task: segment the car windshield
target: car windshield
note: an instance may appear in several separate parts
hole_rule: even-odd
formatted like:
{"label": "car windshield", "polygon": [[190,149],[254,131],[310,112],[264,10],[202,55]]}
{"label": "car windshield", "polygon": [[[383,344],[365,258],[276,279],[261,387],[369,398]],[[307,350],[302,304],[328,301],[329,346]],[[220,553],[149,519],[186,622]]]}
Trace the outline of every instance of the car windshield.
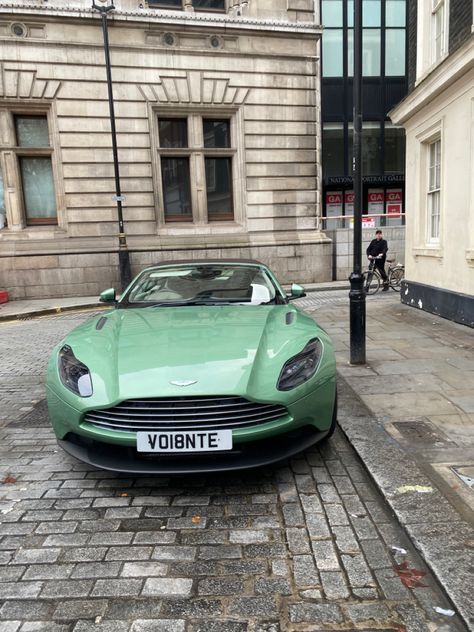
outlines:
{"label": "car windshield", "polygon": [[236,304],[257,305],[274,303],[280,295],[270,277],[264,268],[254,265],[236,265],[224,264],[186,264],[174,266],[165,266],[148,270],[141,274],[121,301],[122,306],[143,306],[216,305],[232,303]]}

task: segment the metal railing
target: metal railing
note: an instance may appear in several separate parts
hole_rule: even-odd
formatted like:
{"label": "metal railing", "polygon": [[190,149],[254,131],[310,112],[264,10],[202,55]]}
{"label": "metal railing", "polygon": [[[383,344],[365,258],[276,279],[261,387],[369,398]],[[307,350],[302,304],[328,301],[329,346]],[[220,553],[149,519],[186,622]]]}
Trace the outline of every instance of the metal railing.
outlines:
{"label": "metal railing", "polygon": [[[400,213],[395,215],[377,214],[363,215],[362,222],[362,229],[369,229],[380,228],[390,226],[405,226],[405,213]],[[336,215],[338,216],[326,217],[321,217],[322,230],[329,230],[341,228],[353,228],[354,216],[352,215]]]}

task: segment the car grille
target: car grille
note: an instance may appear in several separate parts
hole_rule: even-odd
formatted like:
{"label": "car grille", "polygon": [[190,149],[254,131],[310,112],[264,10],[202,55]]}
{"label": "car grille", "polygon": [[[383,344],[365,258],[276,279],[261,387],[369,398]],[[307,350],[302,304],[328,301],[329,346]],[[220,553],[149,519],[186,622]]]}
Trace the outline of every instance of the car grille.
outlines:
{"label": "car grille", "polygon": [[240,397],[225,396],[221,397],[193,397],[128,400],[108,409],[90,411],[85,414],[84,421],[98,428],[130,432],[145,431],[203,430],[236,429],[263,424],[282,418],[288,414],[285,406],[252,402]]}

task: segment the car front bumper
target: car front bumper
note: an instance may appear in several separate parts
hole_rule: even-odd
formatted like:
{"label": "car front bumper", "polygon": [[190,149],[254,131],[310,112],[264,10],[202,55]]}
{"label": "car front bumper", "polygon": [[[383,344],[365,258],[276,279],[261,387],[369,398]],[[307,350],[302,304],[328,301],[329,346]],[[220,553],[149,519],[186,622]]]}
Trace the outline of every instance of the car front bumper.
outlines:
{"label": "car front bumper", "polygon": [[233,450],[211,453],[179,453],[171,455],[156,453],[139,453],[136,449],[136,437],[134,433],[104,430],[83,422],[83,411],[77,410],[60,398],[54,390],[48,387],[47,395],[51,421],[60,446],[67,452],[81,461],[103,469],[121,472],[153,474],[188,473],[235,470],[256,467],[280,461],[301,451],[325,437],[331,428],[335,398],[335,378],[329,380],[296,402],[286,404],[288,415],[276,421],[233,431]]}
{"label": "car front bumper", "polygon": [[138,453],[134,447],[116,446],[89,439],[70,432],[64,440],[58,440],[59,445],[67,452],[79,460],[99,468],[123,473],[164,475],[206,473],[210,472],[240,470],[272,464],[292,456],[304,450],[323,438],[328,432],[318,432],[313,426],[305,426],[277,436],[272,441],[258,440],[236,444],[232,450],[226,452],[181,454],[171,455]]}

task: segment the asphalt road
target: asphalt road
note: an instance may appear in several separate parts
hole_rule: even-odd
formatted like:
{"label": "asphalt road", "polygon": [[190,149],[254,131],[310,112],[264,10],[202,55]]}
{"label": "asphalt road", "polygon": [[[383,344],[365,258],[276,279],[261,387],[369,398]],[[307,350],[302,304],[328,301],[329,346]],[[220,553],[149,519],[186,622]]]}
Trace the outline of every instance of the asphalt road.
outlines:
{"label": "asphalt road", "polygon": [[[44,412],[43,376],[49,350],[72,328],[91,315],[87,312],[0,324],[0,632],[89,632],[263,632],[345,630],[441,631],[465,629],[456,617],[439,614],[433,609],[451,607],[379,495],[355,452],[340,431],[327,445],[311,449],[291,462],[247,473],[172,478],[132,477],[99,471],[79,463],[58,448]],[[311,309],[347,298],[347,291],[309,295]],[[369,300],[391,300],[383,295]]]}

